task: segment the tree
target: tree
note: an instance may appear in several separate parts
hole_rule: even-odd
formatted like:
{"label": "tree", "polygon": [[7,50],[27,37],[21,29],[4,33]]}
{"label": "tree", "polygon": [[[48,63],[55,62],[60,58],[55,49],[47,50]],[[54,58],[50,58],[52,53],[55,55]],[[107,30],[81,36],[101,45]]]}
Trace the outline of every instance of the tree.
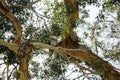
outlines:
{"label": "tree", "polygon": [[[8,0],[1,0],[0,3],[0,15],[1,19],[0,26],[0,40],[0,50],[1,55],[4,55],[4,58],[2,58],[7,67],[6,66],[7,74],[7,79],[9,80],[12,74],[13,74],[13,78],[16,78],[16,80],[20,79],[21,80],[27,80],[29,79],[31,74],[30,74],[28,62],[29,64],[30,60],[32,65],[39,66],[34,60],[32,63],[31,59],[33,56],[39,54],[40,52],[44,53],[49,54],[49,57],[46,64],[50,62],[48,65],[50,69],[44,71],[44,73],[41,73],[41,79],[47,78],[46,77],[46,75],[52,72],[53,74],[49,75],[49,76],[57,78],[61,76],[58,75],[66,75],[62,73],[66,73],[64,72],[67,70],[62,68],[66,65],[70,63],[74,63],[81,71],[85,77],[90,74],[98,75],[104,80],[120,80],[120,72],[117,70],[107,61],[105,59],[112,59],[118,61],[119,61],[120,46],[119,45],[119,36],[115,36],[120,33],[119,32],[119,15],[120,17],[119,10],[120,10],[119,6],[120,2],[116,0],[112,4],[112,0],[110,1],[103,1],[101,4],[99,1],[93,0],[88,0],[84,1],[80,0],[64,0],[63,2],[59,2],[56,0],[54,2],[48,1],[45,2],[46,6],[44,9],[46,9],[44,12],[45,16],[38,13],[33,5],[39,3],[38,5],[43,2],[40,0],[33,1],[29,0],[23,0],[19,1],[15,0],[12,1]],[[89,48],[84,45],[80,44],[83,43],[85,39],[81,38],[81,42],[79,41],[79,37],[77,37],[75,32],[74,29],[80,25],[84,24],[88,26],[92,26],[91,25],[86,23],[84,19],[88,16],[88,12],[84,10],[87,5],[93,5],[99,7],[99,5],[102,5],[102,9],[97,17],[96,16],[97,21],[94,26],[91,27],[87,27],[89,32],[92,32],[90,36],[86,31],[84,34],[87,38],[91,38],[92,44],[95,46],[91,46],[94,48]],[[106,28],[111,29],[110,33],[105,34],[109,34],[110,38],[115,39],[117,40],[117,44],[113,44],[115,45],[110,47],[112,47],[109,51],[109,47],[105,47],[104,42],[103,43],[98,40],[103,32]],[[112,21],[108,21],[107,20],[106,16],[111,15],[111,13],[115,13],[116,12],[117,16],[118,17],[114,20],[116,23],[115,25],[114,22],[110,24],[108,23]],[[14,66],[13,70],[16,70],[14,72],[9,73],[9,67],[10,65]],[[104,54],[105,60],[103,57],[102,59],[98,54],[102,54],[101,51],[106,54]],[[56,44],[57,40],[56,37],[59,38],[61,37],[61,41],[57,43]],[[36,69],[39,70],[38,68],[34,68],[35,72],[37,72]],[[82,61],[86,65],[81,65]],[[84,16],[80,17],[79,18],[79,14]],[[65,79],[65,77],[61,77],[61,79]],[[55,44],[51,41],[56,41]],[[35,14],[37,17],[36,19],[34,16]],[[47,48],[50,51],[46,51]],[[33,21],[31,19],[34,17]],[[35,53],[37,54],[33,54],[33,52]],[[114,32],[114,35],[110,35],[113,34]],[[5,34],[8,33],[10,34]],[[91,50],[94,49],[93,51]]]}

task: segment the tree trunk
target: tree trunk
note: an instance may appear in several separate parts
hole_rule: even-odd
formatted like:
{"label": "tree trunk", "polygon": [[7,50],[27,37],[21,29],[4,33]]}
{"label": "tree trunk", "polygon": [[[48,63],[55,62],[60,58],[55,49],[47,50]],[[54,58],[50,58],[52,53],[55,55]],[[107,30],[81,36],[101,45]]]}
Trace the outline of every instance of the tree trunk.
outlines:
{"label": "tree trunk", "polygon": [[26,43],[24,44],[22,44],[19,50],[18,58],[19,62],[20,67],[19,65],[20,76],[20,80],[28,80],[28,64],[31,53],[32,53],[33,45],[32,45],[28,43],[29,44]]}
{"label": "tree trunk", "polygon": [[116,71],[114,67],[106,61],[105,61],[101,58],[96,55],[95,54],[88,51],[88,52],[74,51],[68,51],[68,55],[69,55],[77,59],[81,60],[86,63],[86,65],[90,66],[91,67],[95,70],[96,73],[99,73],[97,74],[101,76],[103,80],[120,80],[120,73],[117,71]]}
{"label": "tree trunk", "polygon": [[67,12],[70,14],[67,14],[67,19],[69,24],[72,24],[70,25],[65,26],[65,27],[70,29],[68,29],[69,31],[64,39],[63,37],[62,40],[59,45],[64,48],[73,49],[81,49],[77,51],[75,50],[76,51],[72,51],[68,50],[67,53],[69,55],[75,58],[80,60],[81,61],[85,62],[88,66],[92,67],[96,72],[97,73],[101,76],[103,80],[120,80],[120,72],[116,71],[113,66],[106,61],[105,61],[101,58],[96,55],[89,50],[85,49],[87,48],[83,46],[78,44],[77,41],[78,40],[74,38],[73,33],[74,35],[73,28],[77,26],[75,25],[78,18],[79,11],[77,2],[75,1],[77,0],[64,0],[66,6]]}
{"label": "tree trunk", "polygon": [[73,41],[72,40],[70,36],[67,36],[69,37],[65,37],[67,38],[60,43],[61,47],[69,49],[80,49],[78,50],[72,50],[74,51],[67,50],[67,54],[81,61],[86,63],[87,66],[88,64],[88,66],[93,68],[94,71],[95,69],[96,74],[100,75],[101,76],[103,80],[120,80],[120,72],[116,71],[114,67],[106,61],[105,61],[101,58],[93,53],[93,52],[89,50],[85,47],[81,45],[80,45],[77,43]]}
{"label": "tree trunk", "polygon": [[19,59],[20,63],[19,69],[20,71],[20,80],[28,80],[28,56],[24,56],[26,57],[23,57]]}
{"label": "tree trunk", "polygon": [[95,69],[96,74],[100,75],[101,76],[103,80],[120,80],[120,72],[119,72],[116,70],[115,69],[111,64],[106,61],[105,61],[101,58],[93,53],[92,51],[88,50],[85,46],[79,45],[76,41],[72,40],[71,35],[70,35],[66,37],[67,38],[61,41],[59,45],[64,48],[71,49],[78,49],[76,50],[75,50],[71,51],[73,50],[69,51],[71,50],[66,50],[68,55],[69,55],[81,61],[86,63],[87,66],[88,64],[88,66],[93,68],[94,71]]}

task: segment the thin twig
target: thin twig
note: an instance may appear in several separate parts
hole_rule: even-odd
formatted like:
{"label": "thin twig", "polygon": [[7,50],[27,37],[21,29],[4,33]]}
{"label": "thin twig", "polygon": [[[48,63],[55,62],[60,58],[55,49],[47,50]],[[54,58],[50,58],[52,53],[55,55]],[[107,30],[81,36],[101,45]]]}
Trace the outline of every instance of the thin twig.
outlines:
{"label": "thin twig", "polygon": [[32,8],[32,6],[42,0],[36,0],[36,1],[29,3],[28,4],[24,6],[25,5],[13,5],[9,7],[14,7],[25,8],[29,8],[27,9]]}

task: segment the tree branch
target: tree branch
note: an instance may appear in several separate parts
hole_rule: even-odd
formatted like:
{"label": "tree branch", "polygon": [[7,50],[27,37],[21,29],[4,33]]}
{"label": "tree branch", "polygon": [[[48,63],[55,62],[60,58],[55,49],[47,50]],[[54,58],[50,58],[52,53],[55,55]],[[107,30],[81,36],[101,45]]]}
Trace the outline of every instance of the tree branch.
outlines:
{"label": "tree branch", "polygon": [[40,1],[42,0],[36,0],[36,1],[29,3],[26,5],[26,8],[31,8],[33,4],[35,4],[39,2]]}
{"label": "tree branch", "polygon": [[17,53],[18,48],[13,45],[10,44],[6,42],[0,40],[0,45],[2,45],[8,47],[8,48],[16,53]]}
{"label": "tree branch", "polygon": [[[12,21],[15,26],[17,34],[16,32],[16,36],[14,42],[13,40],[14,45],[18,46],[20,42],[22,34],[21,24],[20,23],[9,10],[6,10],[6,7],[3,6],[7,6],[8,8],[7,4],[1,4],[0,8],[0,12]],[[3,0],[4,2],[5,3],[6,3],[5,0]],[[1,1],[1,3],[2,3],[2,2]],[[2,6],[2,7],[1,8],[1,6]]]}
{"label": "tree branch", "polygon": [[8,8],[7,4],[5,0],[0,0],[0,7],[7,11],[9,11],[9,6]]}
{"label": "tree branch", "polygon": [[25,5],[13,5],[10,7],[17,7],[24,8],[28,8],[28,9],[33,7],[31,6],[39,2],[40,1],[42,0],[36,0],[36,1],[29,3],[28,4],[24,6]]}
{"label": "tree branch", "polygon": [[88,51],[86,50],[89,50],[82,47],[74,49],[63,48],[61,47],[56,47],[46,44],[38,42],[32,42],[34,43],[30,43],[36,48],[40,48],[49,49],[53,50],[57,52],[58,51],[78,51],[83,53],[87,53]]}
{"label": "tree branch", "polygon": [[[32,43],[35,48],[42,48],[54,50],[57,52],[58,51],[64,51],[69,55],[79,60],[84,62],[89,66],[93,68],[98,74],[104,78],[106,78],[106,77],[108,78],[104,80],[113,80],[114,79],[119,80],[120,79],[119,75],[120,77],[120,73],[114,69],[114,68],[111,64],[106,61],[104,61],[104,60],[93,53],[92,52],[92,51],[86,49],[84,46],[80,45],[78,49],[77,48],[75,49],[71,49],[69,48],[68,50],[66,46],[66,48],[58,47],[53,47],[53,46],[41,43],[34,42],[36,43]],[[109,77],[107,77],[108,75]]]}
{"label": "tree branch", "polygon": [[67,61],[76,65],[80,70],[84,70],[88,71],[92,74],[96,74],[96,73],[88,68],[82,66],[78,63],[74,61],[71,61],[66,54],[63,53],[63,54],[67,60]]}
{"label": "tree branch", "polygon": [[[64,47],[62,48],[67,48],[69,49],[74,48],[74,49],[78,48],[83,51],[70,51],[68,50],[66,51],[68,55],[69,55],[79,60],[84,62],[89,66],[93,68],[104,80],[120,80],[120,77],[117,76],[120,76],[120,73],[114,69],[114,68],[111,64],[106,61],[105,61],[101,58],[93,53],[93,52],[89,50],[85,50],[87,49],[83,46],[78,44],[76,40],[75,41],[73,37],[72,39],[73,29],[75,26],[76,28],[76,20],[77,22],[79,11],[78,13],[79,9],[78,10],[79,6],[76,1],[75,3],[75,0],[64,0],[64,2],[66,6],[67,12],[70,14],[67,14],[68,22],[68,23],[72,25],[68,26],[70,27],[66,26],[65,25],[66,30],[68,28],[69,31],[69,33],[67,34],[65,39],[63,38],[60,44],[60,46]],[[71,9],[71,13],[70,11]]]}

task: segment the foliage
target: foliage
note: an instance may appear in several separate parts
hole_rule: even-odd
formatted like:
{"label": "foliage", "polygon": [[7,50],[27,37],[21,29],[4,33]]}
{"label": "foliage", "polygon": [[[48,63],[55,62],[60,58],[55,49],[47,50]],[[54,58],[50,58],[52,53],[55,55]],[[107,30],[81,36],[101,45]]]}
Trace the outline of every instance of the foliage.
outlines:
{"label": "foliage", "polygon": [[[119,38],[120,38],[119,34],[120,30],[120,4],[119,0],[105,0],[101,2],[97,0],[76,0],[76,3],[80,5],[79,6],[80,10],[79,9],[80,16],[80,20],[77,21],[77,24],[76,29],[81,27],[82,36],[80,35],[79,37],[81,40],[80,44],[86,44],[97,54],[103,55],[103,58],[107,60],[114,60],[119,62],[120,58],[120,48],[119,44],[120,44]],[[25,5],[31,2],[31,0],[7,0],[7,1],[10,6],[10,10],[14,15],[20,22],[22,26],[23,30],[22,42],[26,42],[29,38],[31,42],[40,42],[48,44],[50,44],[50,36],[56,36],[57,38],[62,37],[60,36],[65,37],[66,33],[70,30],[66,30],[65,26],[70,25],[67,20],[66,17],[68,14],[68,12],[65,6],[64,2],[57,2],[57,1],[53,3],[50,1],[45,1],[44,5],[46,5],[47,9],[43,11],[45,16],[39,16],[32,10],[37,8],[32,7],[31,9],[19,8],[14,6],[17,5]],[[42,50],[34,50],[34,55],[33,53],[32,57],[41,53],[47,56],[47,57],[44,61],[43,66],[40,66],[39,62],[35,61],[31,61],[33,60],[31,59],[29,67],[30,72],[29,73],[29,78],[31,79],[35,78],[40,79],[49,79],[54,80],[58,79],[62,80],[66,80],[65,74],[67,70],[69,64],[66,60],[66,58],[62,55],[65,53],[59,53],[51,52],[44,50],[40,49]],[[15,36],[16,32],[13,24],[10,20],[0,13],[0,39],[11,43]],[[18,62],[15,54],[7,48],[3,46],[0,46],[0,55],[4,55],[4,63],[7,65],[12,65],[16,63],[19,64]],[[102,7],[102,8],[99,13],[97,17],[96,15],[96,20],[95,24],[91,25],[91,24],[86,22],[85,19],[89,17],[88,11],[84,8],[89,5],[94,5],[92,6]],[[92,75],[90,79],[93,80],[102,80],[100,79],[94,75]],[[77,61],[77,58],[72,61]],[[96,65],[95,67],[99,68],[100,67]],[[79,60],[78,63],[82,63]],[[9,32],[9,35],[5,35],[8,34]],[[34,17],[36,16],[37,18]],[[113,40],[114,42],[111,41]]]}
{"label": "foliage", "polygon": [[46,67],[42,69],[44,70],[41,70],[41,75],[40,75],[42,79],[49,79],[53,80],[58,79],[63,80],[64,79],[65,80],[65,77],[64,76],[66,71],[67,65],[67,63],[63,55],[57,53],[53,53],[55,54],[49,55],[49,56],[45,61],[43,66]]}

